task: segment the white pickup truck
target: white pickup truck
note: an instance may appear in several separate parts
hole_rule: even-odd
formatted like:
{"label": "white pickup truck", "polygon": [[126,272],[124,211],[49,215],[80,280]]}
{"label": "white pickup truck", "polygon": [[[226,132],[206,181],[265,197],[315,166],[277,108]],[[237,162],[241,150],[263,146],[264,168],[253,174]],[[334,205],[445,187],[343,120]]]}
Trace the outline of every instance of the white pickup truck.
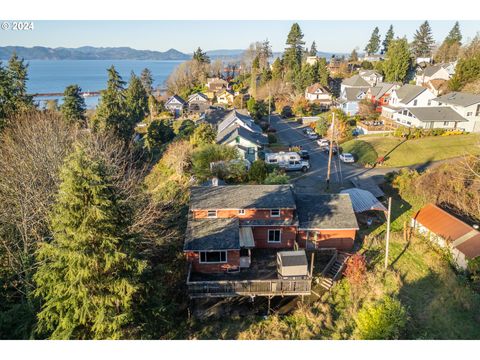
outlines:
{"label": "white pickup truck", "polygon": [[300,171],[305,172],[310,169],[310,165],[308,160],[303,160],[300,155],[296,152],[281,152],[277,153],[265,153],[265,162],[268,164],[277,165],[286,171]]}

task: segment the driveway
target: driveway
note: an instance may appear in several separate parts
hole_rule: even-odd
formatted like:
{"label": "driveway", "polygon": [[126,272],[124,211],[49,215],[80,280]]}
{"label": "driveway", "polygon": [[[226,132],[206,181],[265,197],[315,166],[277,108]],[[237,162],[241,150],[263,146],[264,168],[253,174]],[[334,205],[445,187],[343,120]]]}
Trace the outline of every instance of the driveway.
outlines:
{"label": "driveway", "polygon": [[[321,191],[326,189],[326,181],[328,162],[328,154],[321,151],[316,141],[308,139],[302,131],[305,126],[292,121],[287,121],[277,116],[271,116],[271,124],[276,130],[277,138],[286,145],[293,146],[300,146],[304,149],[309,151],[311,169],[306,173],[292,179],[298,192],[314,192]],[[396,168],[375,168],[367,169],[357,165],[347,164],[340,161],[338,157],[334,155],[332,158],[330,182],[330,189],[339,191],[353,186],[349,180],[352,177],[361,175],[366,176],[373,177],[376,183],[381,183],[385,174],[399,169]]]}

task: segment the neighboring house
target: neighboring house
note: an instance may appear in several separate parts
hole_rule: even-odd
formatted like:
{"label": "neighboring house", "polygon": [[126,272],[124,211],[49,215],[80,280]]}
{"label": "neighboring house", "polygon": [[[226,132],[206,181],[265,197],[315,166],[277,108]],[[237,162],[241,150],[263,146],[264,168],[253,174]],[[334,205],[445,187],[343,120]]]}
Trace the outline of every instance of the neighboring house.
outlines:
{"label": "neighboring house", "polygon": [[259,158],[259,154],[268,143],[268,137],[264,134],[249,131],[246,128],[232,122],[232,124],[217,134],[216,140],[218,144],[222,144],[230,146],[236,147],[244,159],[248,160],[252,163]]}
{"label": "neighboring house", "polygon": [[217,128],[217,133],[223,132],[226,128],[234,124],[241,126],[252,132],[258,133],[262,134],[262,128],[254,122],[254,120],[249,116],[241,113],[237,110],[230,111],[218,125]]}
{"label": "neighboring house", "polygon": [[209,108],[210,104],[210,102],[208,98],[205,94],[201,93],[196,93],[191,95],[190,95],[187,102],[188,104],[188,111],[192,113],[204,113]]}
{"label": "neighboring house", "polygon": [[431,80],[443,80],[447,81],[451,78],[451,74],[449,72],[448,68],[449,64],[440,64],[434,65],[427,66],[424,70],[417,73],[415,79],[416,85],[422,86],[422,85],[426,84]]}
{"label": "neighboring house", "polygon": [[404,126],[428,129],[456,129],[465,130],[465,124],[469,122],[452,108],[444,106],[429,106],[425,107],[408,107],[397,111],[394,115],[394,120],[399,124]]}
{"label": "neighboring house", "polygon": [[383,81],[383,76],[379,73],[374,70],[360,70],[359,72],[359,76],[367,82],[371,86],[375,86]]}
{"label": "neighboring house", "polygon": [[176,117],[182,114],[184,109],[187,104],[181,97],[177,95],[174,95],[168,99],[165,104],[165,108],[172,113]]}
{"label": "neighboring house", "polygon": [[381,113],[383,105],[388,105],[390,96],[393,90],[397,90],[400,86],[399,84],[391,83],[386,83],[380,82],[375,86],[371,87],[367,90],[366,97],[369,101],[375,105],[375,110]]}
{"label": "neighboring house", "polygon": [[316,56],[307,56],[306,60],[306,64],[314,66],[312,65],[315,65],[319,60],[320,59]]}
{"label": "neighboring house", "polygon": [[314,101],[319,103],[322,105],[327,106],[327,107],[331,105],[332,101],[332,97],[328,89],[323,86],[319,83],[316,83],[306,88],[305,93],[305,98],[310,101]]}
{"label": "neighboring house", "polygon": [[394,119],[394,114],[401,109],[407,107],[424,107],[432,105],[432,99],[436,97],[433,93],[424,87],[410,84],[406,84],[392,91],[388,101],[388,105],[384,105],[382,108],[382,116],[389,119]]}
{"label": "neighboring house", "polygon": [[351,77],[343,80],[341,84],[340,93],[342,94],[346,88],[367,88],[371,86],[368,82],[359,75],[355,75]]}
{"label": "neighboring house", "polygon": [[340,97],[337,101],[339,105],[343,112],[350,116],[353,116],[357,114],[359,110],[359,102],[366,98],[366,94],[369,88],[367,87],[348,87],[343,90]]}
{"label": "neighboring house", "polygon": [[229,106],[227,105],[232,105],[234,100],[234,96],[232,92],[228,90],[223,90],[217,94],[217,103]]}
{"label": "neighboring house", "polygon": [[[310,294],[311,277],[307,269],[307,261],[304,250],[298,250],[298,247],[338,249],[351,249],[358,227],[348,195],[314,195],[314,199],[295,198],[290,185],[232,185],[228,186],[195,187],[191,189],[189,214],[184,246],[184,251],[190,266],[187,282],[188,290],[191,297],[219,297],[245,295],[253,296],[296,295]],[[302,269],[294,273],[285,271],[284,266],[296,265],[302,265]]]}
{"label": "neighboring house", "polygon": [[471,226],[439,207],[433,204],[427,204],[412,217],[411,222],[411,226],[419,233],[423,235],[429,240],[435,243],[442,248],[447,249],[451,254],[456,265],[461,269],[467,269],[468,261],[480,256],[480,233],[477,227]]}
{"label": "neighboring house", "polygon": [[205,85],[207,89],[206,95],[211,99],[219,92],[223,90],[228,88],[228,82],[220,78],[208,78],[207,81],[206,85]]}
{"label": "neighboring house", "polygon": [[360,59],[360,61],[364,61],[375,62],[384,60],[384,55],[380,54],[374,54],[370,55],[366,54]]}
{"label": "neighboring house", "polygon": [[432,100],[432,103],[438,106],[449,106],[457,112],[468,121],[468,123],[462,124],[467,132],[480,132],[480,95],[460,92],[453,92],[439,97]]}
{"label": "neighboring house", "polygon": [[433,79],[421,85],[425,87],[429,90],[435,95],[438,96],[448,91],[448,84],[447,86],[448,81],[447,80],[439,79]]}

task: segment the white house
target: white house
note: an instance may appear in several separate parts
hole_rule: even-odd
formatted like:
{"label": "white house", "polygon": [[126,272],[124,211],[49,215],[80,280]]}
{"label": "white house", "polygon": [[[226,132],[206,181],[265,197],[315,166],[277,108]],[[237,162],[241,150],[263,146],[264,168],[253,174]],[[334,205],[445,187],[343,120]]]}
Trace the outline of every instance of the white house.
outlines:
{"label": "white house", "polygon": [[234,98],[234,96],[232,92],[228,90],[222,90],[221,92],[217,94],[217,103],[219,104],[228,105],[226,106],[233,104]]}
{"label": "white house", "polygon": [[425,107],[410,107],[399,110],[393,114],[393,119],[399,124],[410,127],[429,129],[456,129],[465,130],[464,125],[469,122],[452,108],[444,106],[429,106]]}
{"label": "white house", "polygon": [[239,151],[243,158],[252,162],[259,158],[259,152],[268,144],[268,140],[267,136],[261,133],[252,132],[245,128],[232,122],[228,127],[224,128],[222,131],[217,133],[217,143],[235,147]]}
{"label": "white house", "polygon": [[427,83],[432,80],[443,80],[448,81],[452,76],[451,72],[450,63],[446,64],[440,64],[436,65],[428,66],[422,71],[416,74],[415,79],[416,85],[420,86]]}
{"label": "white house", "polygon": [[368,82],[370,86],[376,86],[376,84],[381,83],[383,80],[383,76],[379,73],[374,70],[360,70],[359,72],[359,76],[367,82]]}
{"label": "white house", "polygon": [[262,134],[262,130],[260,126],[258,126],[250,116],[243,114],[236,110],[232,110],[231,112],[227,114],[223,120],[218,124],[217,131],[218,133],[223,132],[226,128],[231,126],[233,124],[237,125],[246,129],[251,132]]}
{"label": "white house", "polygon": [[348,88],[363,88],[367,87],[367,88],[371,86],[368,82],[359,75],[355,75],[351,77],[343,80],[341,84],[340,93],[343,94],[345,89]]}
{"label": "white house", "polygon": [[467,132],[480,132],[480,95],[458,92],[453,92],[433,99],[432,102],[437,106],[447,106],[453,109],[469,122],[462,125]]}
{"label": "white house", "polygon": [[342,111],[346,113],[347,115],[352,116],[357,114],[359,110],[359,102],[367,97],[366,96],[369,87],[348,87],[343,90],[339,99],[337,100]]}
{"label": "white house", "polygon": [[174,95],[168,99],[165,104],[165,108],[176,116],[177,116],[181,115],[187,103],[181,97],[177,95]]}
{"label": "white house", "polygon": [[332,101],[332,97],[330,93],[325,87],[318,83],[316,83],[306,88],[305,93],[305,98],[310,101],[316,101],[326,105],[330,105]]}
{"label": "white house", "polygon": [[382,106],[382,116],[389,119],[394,119],[394,115],[397,111],[406,107],[426,107],[432,105],[432,100],[436,96],[430,91],[424,87],[410,84],[406,84],[391,92],[387,105]]}
{"label": "white house", "polygon": [[308,65],[312,65],[312,66],[316,64],[319,60],[320,59],[316,56],[307,56],[306,61],[306,62]]}

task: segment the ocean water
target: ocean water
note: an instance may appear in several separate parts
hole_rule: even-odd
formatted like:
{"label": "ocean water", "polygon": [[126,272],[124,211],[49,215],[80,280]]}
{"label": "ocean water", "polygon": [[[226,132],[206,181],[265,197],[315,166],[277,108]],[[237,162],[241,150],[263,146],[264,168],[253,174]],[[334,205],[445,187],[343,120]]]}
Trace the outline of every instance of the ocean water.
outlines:
{"label": "ocean water", "polygon": [[[32,94],[39,93],[62,93],[67,86],[73,84],[79,85],[83,91],[93,92],[105,89],[107,80],[107,70],[112,64],[127,83],[132,70],[138,77],[144,68],[149,68],[152,73],[154,81],[154,87],[163,87],[165,82],[169,75],[182,61],[116,60],[30,60],[25,62],[29,63],[28,73],[29,79],[27,83],[28,93]],[[86,97],[87,108],[94,108],[98,102],[98,97]],[[58,99],[61,103],[61,97],[39,97],[35,99],[42,106],[47,99]]]}

